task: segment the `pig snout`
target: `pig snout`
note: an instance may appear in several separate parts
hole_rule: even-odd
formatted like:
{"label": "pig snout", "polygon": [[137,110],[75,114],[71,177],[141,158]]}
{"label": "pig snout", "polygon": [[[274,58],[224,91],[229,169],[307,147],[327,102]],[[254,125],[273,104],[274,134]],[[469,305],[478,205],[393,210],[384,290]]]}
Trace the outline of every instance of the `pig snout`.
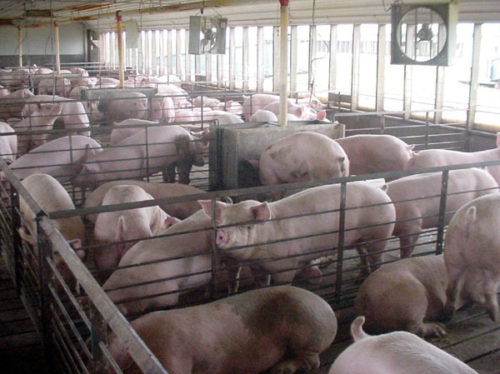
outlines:
{"label": "pig snout", "polygon": [[226,232],[222,230],[217,230],[216,233],[216,243],[217,247],[223,248],[226,245],[228,237],[227,232]]}

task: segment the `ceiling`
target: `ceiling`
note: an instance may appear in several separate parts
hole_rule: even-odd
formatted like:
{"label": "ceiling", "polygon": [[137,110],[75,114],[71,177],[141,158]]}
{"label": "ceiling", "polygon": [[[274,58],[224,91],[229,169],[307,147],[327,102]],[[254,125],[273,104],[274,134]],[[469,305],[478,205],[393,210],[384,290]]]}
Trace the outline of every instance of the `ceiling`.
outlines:
{"label": "ceiling", "polygon": [[[221,15],[229,18],[229,25],[279,25],[280,5],[278,0],[100,0],[71,1],[61,0],[0,0],[0,25],[33,27],[50,24],[54,20],[61,24],[72,22],[84,22],[87,27],[101,31],[114,29],[116,12],[120,11],[124,21],[135,20],[141,29],[187,27],[190,15],[201,14],[202,7],[205,15]],[[333,23],[377,23],[390,22],[390,12],[391,0],[290,0],[289,5],[290,24]],[[488,22],[493,21],[500,22],[500,0],[459,0],[459,21]],[[442,1],[416,0],[399,0],[400,3],[433,3]]]}

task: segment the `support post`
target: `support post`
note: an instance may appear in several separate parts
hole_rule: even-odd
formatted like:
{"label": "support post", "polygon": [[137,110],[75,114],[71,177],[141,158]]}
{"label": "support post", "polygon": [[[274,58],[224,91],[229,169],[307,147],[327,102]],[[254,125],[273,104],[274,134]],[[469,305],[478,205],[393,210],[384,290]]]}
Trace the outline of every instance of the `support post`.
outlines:
{"label": "support post", "polygon": [[287,75],[288,67],[287,61],[288,53],[288,35],[287,31],[288,25],[288,6],[289,0],[280,0],[281,7],[280,8],[280,84],[280,117],[279,122],[281,126],[287,126],[287,112],[288,92],[287,88],[288,80],[288,73]]}
{"label": "support post", "polygon": [[119,75],[120,87],[123,88],[124,86],[124,65],[123,42],[123,37],[122,33],[123,29],[122,16],[120,15],[120,11],[116,11],[116,19],[117,39],[118,49],[119,71]]}
{"label": "support post", "polygon": [[18,35],[17,33],[18,39],[18,54],[19,58],[18,63],[19,61],[19,67],[21,67],[23,66],[22,55],[22,28],[19,24],[17,27],[18,31]]}
{"label": "support post", "polygon": [[54,22],[53,27],[54,25],[54,33],[55,53],[55,68],[56,74],[60,74],[60,51],[59,32],[59,26],[57,22]]}

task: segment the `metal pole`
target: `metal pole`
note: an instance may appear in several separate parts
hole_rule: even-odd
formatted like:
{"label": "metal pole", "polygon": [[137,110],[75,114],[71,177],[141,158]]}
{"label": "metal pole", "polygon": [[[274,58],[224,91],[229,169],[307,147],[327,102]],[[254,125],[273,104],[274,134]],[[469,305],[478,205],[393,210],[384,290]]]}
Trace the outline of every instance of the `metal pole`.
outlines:
{"label": "metal pole", "polygon": [[60,52],[59,33],[59,26],[57,22],[54,22],[54,31],[55,51],[55,69],[57,74],[60,74]]}
{"label": "metal pole", "polygon": [[116,11],[116,18],[117,40],[118,48],[119,70],[119,75],[120,87],[124,89],[124,65],[123,42],[122,33],[123,29],[122,16],[120,15],[120,11]]}
{"label": "metal pole", "polygon": [[20,25],[17,26],[18,32],[18,43],[19,67],[21,67],[23,66],[22,55],[22,29]]}
{"label": "metal pole", "polygon": [[281,5],[280,10],[280,126],[287,126],[287,109],[288,89],[287,85],[288,77],[288,66],[287,62],[288,52],[288,36],[287,32],[289,15],[288,14],[288,6],[289,0],[279,0]]}

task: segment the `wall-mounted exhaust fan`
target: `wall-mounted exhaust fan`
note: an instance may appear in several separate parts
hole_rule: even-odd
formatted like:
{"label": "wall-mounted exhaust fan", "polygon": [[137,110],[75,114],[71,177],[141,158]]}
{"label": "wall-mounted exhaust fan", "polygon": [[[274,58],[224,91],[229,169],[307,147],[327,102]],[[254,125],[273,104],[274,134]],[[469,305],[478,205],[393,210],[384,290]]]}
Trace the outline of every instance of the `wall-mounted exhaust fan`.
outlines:
{"label": "wall-mounted exhaust fan", "polygon": [[190,16],[189,43],[189,54],[204,54],[208,53],[215,54],[224,54],[226,47],[226,36],[227,18],[202,16]]}
{"label": "wall-mounted exhaust fan", "polygon": [[436,65],[449,65],[455,53],[456,29],[458,14],[458,5],[454,3],[424,3],[420,4],[393,4],[392,11],[391,64]]}

